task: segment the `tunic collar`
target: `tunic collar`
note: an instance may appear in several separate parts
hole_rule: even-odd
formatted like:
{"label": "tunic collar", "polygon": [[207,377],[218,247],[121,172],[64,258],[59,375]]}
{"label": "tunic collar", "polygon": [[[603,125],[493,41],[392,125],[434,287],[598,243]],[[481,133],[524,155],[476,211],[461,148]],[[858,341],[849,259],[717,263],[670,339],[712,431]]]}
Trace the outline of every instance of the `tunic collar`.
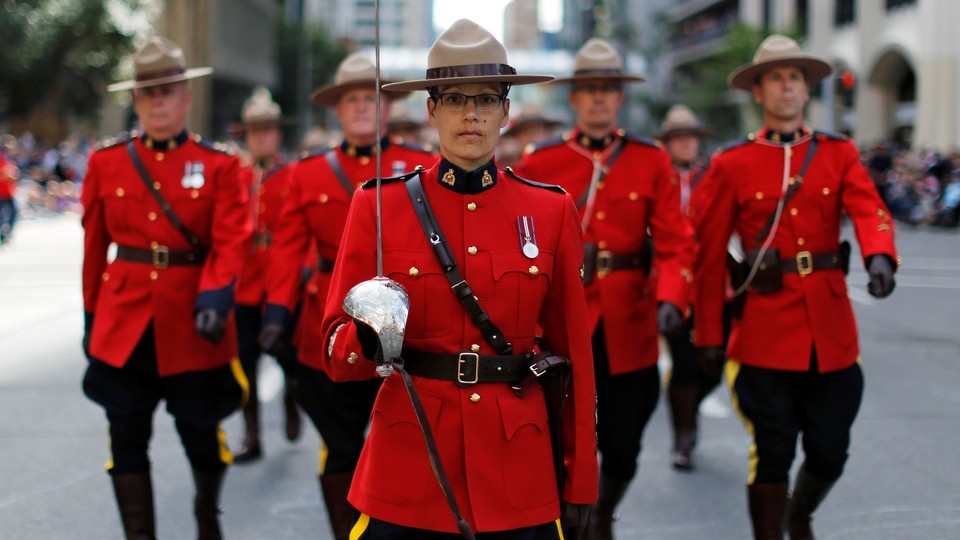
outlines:
{"label": "tunic collar", "polygon": [[780,143],[791,143],[797,141],[810,134],[810,130],[803,126],[802,126],[796,130],[789,132],[781,132],[765,127],[761,131],[758,136],[771,142]]}
{"label": "tunic collar", "polygon": [[616,131],[613,131],[602,137],[596,138],[590,136],[578,130],[574,134],[574,140],[582,147],[592,150],[603,150],[609,146],[620,137],[620,133]]}
{"label": "tunic collar", "polygon": [[142,134],[140,138],[143,145],[148,149],[156,151],[170,151],[181,146],[186,143],[189,137],[188,131],[185,129],[176,136],[172,138],[160,140],[149,137],[146,133]]}
{"label": "tunic collar", "polygon": [[[344,140],[340,145],[340,150],[347,156],[353,158],[358,158],[363,157],[370,158],[376,155],[376,144],[359,146],[351,144]],[[389,137],[384,137],[381,141],[381,148],[383,152],[389,147],[390,143]]]}
{"label": "tunic collar", "polygon": [[443,158],[437,166],[438,174],[437,181],[441,186],[461,194],[476,194],[491,188],[496,184],[498,176],[497,168],[494,160],[489,161],[486,165],[468,172]]}

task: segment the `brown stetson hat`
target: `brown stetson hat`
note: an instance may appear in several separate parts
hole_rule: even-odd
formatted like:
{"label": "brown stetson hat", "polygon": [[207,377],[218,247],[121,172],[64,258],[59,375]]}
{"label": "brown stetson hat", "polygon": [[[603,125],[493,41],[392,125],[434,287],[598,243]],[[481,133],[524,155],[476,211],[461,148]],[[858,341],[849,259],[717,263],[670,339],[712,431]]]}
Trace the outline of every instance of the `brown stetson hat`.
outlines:
{"label": "brown stetson hat", "polygon": [[153,35],[146,44],[133,54],[135,79],[112,84],[107,87],[108,92],[114,92],[174,83],[209,75],[214,71],[211,67],[206,67],[187,69],[182,49],[176,44],[168,39]]}
{"label": "brown stetson hat", "polygon": [[525,104],[522,108],[518,115],[511,118],[506,129],[502,134],[502,137],[508,137],[512,136],[525,127],[537,124],[541,124],[548,129],[556,128],[563,125],[561,121],[548,117],[541,106],[534,104]]}
{"label": "brown stetson hat", "polygon": [[518,75],[515,68],[507,64],[507,53],[503,45],[489,32],[472,21],[460,18],[439,36],[428,52],[426,78],[383,85],[383,90],[396,91],[426,90],[437,85],[467,84],[471,83],[500,82],[516,85],[530,84],[551,81],[554,77],[547,75]]}
{"label": "brown stetson hat", "polygon": [[654,137],[662,141],[674,136],[688,134],[703,138],[713,136],[713,130],[702,126],[693,111],[684,105],[680,104],[676,104],[669,109],[661,125],[661,129]]}
{"label": "brown stetson hat", "polygon": [[249,99],[245,103],[241,113],[241,118],[243,125],[249,126],[255,124],[279,124],[281,121],[281,109],[279,105],[273,101],[271,93],[266,87],[258,86],[253,91]]}
{"label": "brown stetson hat", "polygon": [[[334,82],[318,89],[312,94],[311,99],[316,105],[326,107],[335,107],[343,95],[352,90],[364,88],[375,89],[376,79],[376,66],[364,53],[356,52],[349,55],[340,62],[334,77]],[[389,99],[400,99],[403,95],[392,94]],[[381,88],[386,83],[391,82],[381,77]]]}
{"label": "brown stetson hat", "polygon": [[751,91],[759,76],[765,71],[774,67],[791,66],[797,67],[805,73],[807,82],[812,87],[830,74],[833,70],[831,65],[820,57],[802,52],[797,42],[790,38],[782,35],[774,34],[763,40],[755,54],[751,63],[745,64],[737,68],[728,78],[728,84],[734,88],[747,91]]}
{"label": "brown stetson hat", "polygon": [[584,80],[607,79],[615,79],[625,82],[642,82],[646,80],[641,76],[625,72],[622,57],[610,43],[600,38],[591,38],[579,48],[574,58],[574,71],[572,76],[554,80],[555,84],[576,82]]}

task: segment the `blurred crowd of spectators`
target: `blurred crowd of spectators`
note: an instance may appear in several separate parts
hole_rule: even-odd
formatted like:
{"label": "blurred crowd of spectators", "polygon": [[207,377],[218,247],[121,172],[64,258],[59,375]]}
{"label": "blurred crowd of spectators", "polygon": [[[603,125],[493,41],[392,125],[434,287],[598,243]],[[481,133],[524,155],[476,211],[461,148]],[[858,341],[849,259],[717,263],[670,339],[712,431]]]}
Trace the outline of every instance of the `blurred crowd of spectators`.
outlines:
{"label": "blurred crowd of spectators", "polygon": [[87,159],[95,140],[74,134],[53,147],[40,143],[28,131],[18,136],[7,134],[0,135],[2,142],[0,149],[4,159],[15,167],[14,172],[17,187],[15,199],[19,218],[29,218],[68,213],[80,213],[79,187],[86,169]]}
{"label": "blurred crowd of spectators", "polygon": [[861,156],[877,188],[895,219],[911,225],[927,225],[939,227],[956,228],[960,219],[960,149],[954,149],[947,153],[928,148],[913,150],[890,143],[881,143],[862,151]]}

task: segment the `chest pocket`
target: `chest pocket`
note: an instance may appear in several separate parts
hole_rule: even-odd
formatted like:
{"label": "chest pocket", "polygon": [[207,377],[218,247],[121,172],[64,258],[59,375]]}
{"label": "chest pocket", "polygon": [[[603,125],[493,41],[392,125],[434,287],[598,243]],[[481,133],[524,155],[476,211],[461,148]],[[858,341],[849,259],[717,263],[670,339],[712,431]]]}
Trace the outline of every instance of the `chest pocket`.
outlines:
{"label": "chest pocket", "polygon": [[533,335],[542,308],[543,300],[549,288],[554,264],[554,255],[541,250],[537,257],[529,260],[518,250],[509,252],[491,252],[490,257],[494,281],[492,293],[482,303],[497,326],[508,335],[517,336]]}
{"label": "chest pocket", "polygon": [[608,207],[606,219],[609,223],[614,223],[623,230],[632,231],[645,231],[647,224],[647,216],[649,209],[653,207],[652,200],[652,195],[649,190],[639,186],[624,186],[615,190],[609,189],[607,193]]}
{"label": "chest pocket", "polygon": [[100,196],[103,202],[104,216],[108,230],[113,238],[127,234],[133,229],[135,220],[142,217],[146,212],[144,202],[135,190],[112,186],[108,187],[104,186]]}
{"label": "chest pocket", "polygon": [[450,334],[450,321],[459,321],[459,317],[443,315],[463,312],[464,310],[450,289],[450,285],[431,252],[414,250],[383,250],[384,272],[386,276],[402,285],[409,294],[410,308],[405,332],[409,337],[424,338],[433,338]]}
{"label": "chest pocket", "polygon": [[186,189],[178,186],[176,190],[163,194],[170,204],[173,210],[186,227],[204,240],[208,239],[212,225],[214,202],[214,191],[213,187],[197,189]]}

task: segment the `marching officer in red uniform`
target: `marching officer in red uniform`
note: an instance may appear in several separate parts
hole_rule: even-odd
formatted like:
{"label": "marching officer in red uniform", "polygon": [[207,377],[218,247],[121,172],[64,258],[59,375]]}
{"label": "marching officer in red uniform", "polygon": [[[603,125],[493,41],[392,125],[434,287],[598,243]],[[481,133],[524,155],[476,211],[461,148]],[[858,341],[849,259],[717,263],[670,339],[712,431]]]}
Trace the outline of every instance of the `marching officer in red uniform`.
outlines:
{"label": "marching officer in red uniform", "polygon": [[[344,59],[339,66],[333,83],[315,91],[313,103],[334,109],[344,133],[343,142],[336,148],[317,151],[301,160],[294,169],[290,192],[274,236],[274,252],[267,281],[268,302],[260,341],[266,350],[274,349],[291,321],[300,289],[303,264],[314,244],[320,255],[316,270],[306,286],[301,315],[295,333],[301,367],[299,371],[300,402],[324,439],[319,469],[319,481],[335,537],[339,540],[347,538],[356,513],[347,501],[347,494],[363,444],[371,410],[379,385],[377,380],[341,384],[331,382],[321,362],[321,353],[325,347],[321,325],[330,276],[337,260],[348,209],[355,190],[365,181],[376,176],[376,111],[375,66],[364,54],[356,53]],[[386,176],[436,162],[436,158],[426,146],[410,146],[385,136],[380,146],[382,169],[381,174]],[[381,119],[384,123],[388,119],[389,102],[384,100]]]}
{"label": "marching officer in red uniform", "polygon": [[[693,316],[685,320],[682,331],[666,336],[672,359],[672,366],[668,386],[668,401],[673,422],[674,438],[671,461],[676,470],[688,471],[694,468],[693,452],[698,436],[698,414],[700,402],[720,383],[720,370],[708,373],[698,366],[692,340]],[[707,169],[706,163],[700,159],[700,141],[712,135],[712,130],[701,126],[693,111],[684,105],[678,104],[669,109],[656,136],[670,156],[674,184],[679,186],[681,212],[689,218],[688,207]],[[689,301],[693,302],[694,289],[691,287]]]}
{"label": "marching officer in red uniform", "polygon": [[[362,513],[350,538],[373,539],[458,538],[468,526],[488,539],[561,539],[558,520],[563,507],[566,526],[578,526],[596,497],[595,398],[586,311],[581,284],[582,245],[578,218],[572,200],[559,187],[520,179],[512,171],[498,168],[493,158],[500,130],[507,123],[510,103],[506,96],[511,86],[551,80],[550,76],[520,75],[507,63],[506,50],[490,33],[464,18],[441,34],[429,52],[425,79],[385,85],[385,91],[426,90],[428,118],[439,134],[441,158],[435,165],[383,183],[383,273],[409,291],[409,314],[403,334],[403,370],[385,378],[374,406],[369,433],[348,498]],[[376,379],[377,336],[369,326],[345,314],[342,305],[350,289],[377,273],[376,191],[370,182],[353,198],[324,316],[323,362],[335,380]],[[539,337],[572,362],[572,374],[562,419],[562,462],[566,470],[559,493],[544,393],[538,384],[522,384]],[[417,214],[432,207],[430,241]],[[420,417],[408,396],[407,384],[422,406]],[[427,432],[432,432],[434,445],[424,444]],[[419,191],[416,204],[407,188]]]}
{"label": "marching officer in red uniform", "polygon": [[15,197],[19,172],[13,162],[6,159],[2,153],[0,153],[0,245],[8,243],[12,237],[13,230],[17,217],[17,210]]}
{"label": "marching officer in red uniform", "polygon": [[[212,73],[210,68],[187,69],[181,48],[165,38],[153,37],[134,56],[136,80],[110,85],[109,91],[132,90],[134,106],[144,133],[123,137],[91,154],[83,188],[84,228],[83,292],[86,325],[84,343],[89,362],[82,386],[87,396],[105,409],[109,425],[111,459],[107,464],[127,538],[155,538],[154,510],[148,448],[152,430],[152,415],[160,400],[165,400],[193,471],[196,487],[194,507],[200,539],[220,539],[219,496],[225,471],[232,457],[224,444],[219,422],[240,406],[247,388],[237,357],[237,338],[231,314],[235,282],[243,264],[251,230],[247,195],[241,184],[239,161],[184,129],[192,98],[186,80]],[[116,244],[116,259],[108,262],[107,253],[109,245]]]}
{"label": "marching officer in red uniform", "polygon": [[[855,144],[842,136],[811,130],[804,124],[803,112],[811,87],[830,74],[831,66],[824,60],[802,52],[795,41],[775,34],[763,41],[752,61],[730,74],[729,85],[750,93],[763,110],[765,126],[758,132],[728,145],[713,157],[704,185],[706,206],[699,213],[695,335],[699,361],[710,365],[723,357],[721,312],[724,301],[724,262],[731,233],[737,232],[747,253],[734,284],[743,302],[729,338],[725,374],[736,406],[753,440],[748,481],[749,510],[755,539],[782,539],[785,514],[791,540],[812,538],[811,516],[843,471],[850,440],[850,431],[861,401],[863,385],[856,326],[845,279],[846,250],[840,240],[841,212],[849,217],[854,227],[869,279],[868,292],[879,299],[892,293],[897,258],[892,220],[861,162]],[[788,500],[788,477],[800,433],[805,457]]]}
{"label": "marching officer in red uniform", "polygon": [[[575,129],[559,138],[536,145],[517,168],[523,175],[559,182],[577,201],[585,243],[584,277],[598,393],[598,440],[601,462],[599,499],[591,516],[590,534],[599,539],[611,539],[614,512],[636,473],[643,432],[659,398],[658,331],[670,334],[680,329],[689,299],[689,287],[692,280],[693,250],[690,227],[680,212],[680,189],[673,180],[669,156],[653,142],[617,129],[616,116],[624,101],[624,83],[643,81],[642,77],[624,72],[622,58],[608,42],[593,37],[576,53],[573,76],[555,81],[572,85],[567,98],[577,117]],[[648,229],[652,234],[652,257]]]}
{"label": "marching officer in red uniform", "polygon": [[[267,268],[276,262],[273,246],[273,235],[280,218],[281,209],[290,192],[292,166],[284,158],[280,151],[282,136],[280,129],[281,111],[266,88],[258,88],[245,105],[242,114],[242,127],[250,160],[242,169],[241,173],[250,198],[254,227],[253,241],[236,288],[235,309],[239,343],[239,358],[249,383],[249,396],[243,408],[245,431],[242,445],[233,458],[236,464],[259,459],[262,455],[257,377],[258,364],[262,351],[258,341],[266,299],[266,280]],[[295,441],[300,436],[300,418],[295,399],[296,387],[296,350],[288,347],[277,351],[277,359],[285,374],[285,389],[283,397],[285,418],[285,436],[290,441]]]}

